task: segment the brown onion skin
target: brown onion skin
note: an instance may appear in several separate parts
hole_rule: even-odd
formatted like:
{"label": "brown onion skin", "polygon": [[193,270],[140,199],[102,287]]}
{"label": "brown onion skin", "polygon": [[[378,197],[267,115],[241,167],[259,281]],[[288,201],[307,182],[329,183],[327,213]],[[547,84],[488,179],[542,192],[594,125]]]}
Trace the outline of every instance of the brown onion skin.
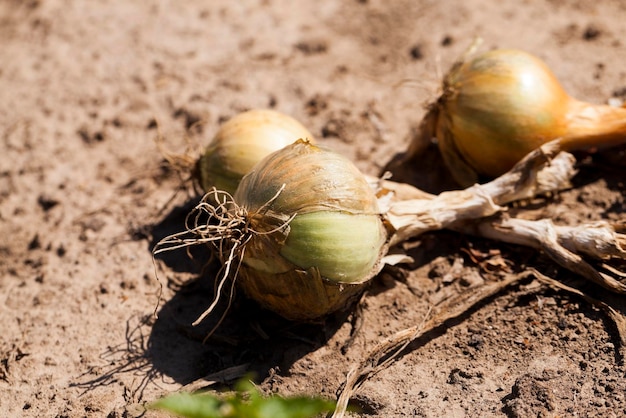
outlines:
{"label": "brown onion skin", "polygon": [[305,139],[310,142],[316,142],[312,135],[299,121],[284,113],[270,109],[253,109],[238,114],[222,124],[209,145],[197,162],[196,176],[200,186],[206,193],[214,187],[233,195],[242,177],[246,174],[264,157],[300,139]]}
{"label": "brown onion skin", "polygon": [[234,201],[245,211],[247,229],[253,231],[246,243],[237,281],[238,286],[250,299],[288,319],[299,321],[316,321],[332,313],[349,307],[383,266],[382,259],[387,251],[388,232],[379,207],[376,195],[366,178],[353,163],[343,156],[305,141],[299,140],[263,158],[241,181],[234,195]]}
{"label": "brown onion skin", "polygon": [[[479,176],[495,177],[507,171],[527,154],[547,142],[560,138],[564,150],[588,149],[612,145],[626,141],[626,109],[587,103],[574,99],[566,92],[550,69],[542,60],[527,52],[511,49],[501,49],[486,52],[456,64],[444,79],[443,94],[433,106],[436,117],[434,134],[442,145],[444,158],[449,166],[465,164]],[[463,178],[456,179],[462,183],[472,183]],[[445,154],[458,154],[452,158]],[[457,173],[456,177],[466,176]]]}

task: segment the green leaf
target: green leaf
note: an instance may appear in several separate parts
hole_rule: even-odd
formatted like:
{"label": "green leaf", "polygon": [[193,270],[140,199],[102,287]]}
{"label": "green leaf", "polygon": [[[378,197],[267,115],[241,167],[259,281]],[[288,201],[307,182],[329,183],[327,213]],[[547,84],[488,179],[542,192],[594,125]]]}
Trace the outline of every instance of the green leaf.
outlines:
{"label": "green leaf", "polygon": [[325,412],[333,411],[336,403],[317,397],[298,396],[285,398],[278,395],[263,397],[251,382],[241,381],[237,386],[237,392],[228,396],[218,396],[210,394],[196,394],[180,393],[167,396],[151,404],[149,408],[165,410],[186,418],[310,418]]}
{"label": "green leaf", "polygon": [[191,418],[224,418],[222,406],[224,402],[213,395],[206,394],[175,393],[160,399],[149,406],[152,409],[158,409],[165,410],[184,417]]}
{"label": "green leaf", "polygon": [[334,403],[320,398],[302,397],[298,397],[282,398],[278,396],[267,398],[263,398],[256,406],[258,418],[309,418],[325,412],[334,410]]}

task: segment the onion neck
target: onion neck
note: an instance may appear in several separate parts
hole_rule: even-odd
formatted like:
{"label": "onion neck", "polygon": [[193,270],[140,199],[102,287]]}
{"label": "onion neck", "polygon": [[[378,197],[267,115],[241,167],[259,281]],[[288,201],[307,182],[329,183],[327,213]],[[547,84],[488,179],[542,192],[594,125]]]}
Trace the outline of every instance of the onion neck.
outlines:
{"label": "onion neck", "polygon": [[567,132],[562,138],[561,142],[563,149],[567,151],[582,150],[588,150],[592,151],[621,144],[626,142],[626,108],[622,107],[616,107],[605,105],[596,105],[572,99],[570,103],[566,118],[567,128]]}

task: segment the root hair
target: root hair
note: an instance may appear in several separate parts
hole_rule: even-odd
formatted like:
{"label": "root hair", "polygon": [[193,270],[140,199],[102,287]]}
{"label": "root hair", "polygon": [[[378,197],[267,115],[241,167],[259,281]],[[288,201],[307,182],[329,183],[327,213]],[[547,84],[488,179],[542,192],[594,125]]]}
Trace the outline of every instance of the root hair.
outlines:
{"label": "root hair", "polygon": [[[246,246],[253,236],[271,234],[285,228],[297,214],[293,215],[276,227],[268,231],[256,231],[251,227],[247,209],[237,204],[232,195],[227,192],[212,188],[185,218],[185,230],[168,236],[158,242],[152,252],[156,275],[161,287],[159,293],[160,301],[163,287],[156,272],[156,256],[162,253],[204,244],[209,246],[213,255],[217,257],[222,265],[217,274],[213,301],[198,317],[191,325],[196,326],[202,322],[207,316],[214,312],[224,293],[228,294],[228,305],[219,319],[206,336],[204,342],[209,338],[222,323],[231,306],[234,297],[236,280],[244,257]],[[287,186],[283,184],[276,194],[258,209],[257,213],[265,213]]]}

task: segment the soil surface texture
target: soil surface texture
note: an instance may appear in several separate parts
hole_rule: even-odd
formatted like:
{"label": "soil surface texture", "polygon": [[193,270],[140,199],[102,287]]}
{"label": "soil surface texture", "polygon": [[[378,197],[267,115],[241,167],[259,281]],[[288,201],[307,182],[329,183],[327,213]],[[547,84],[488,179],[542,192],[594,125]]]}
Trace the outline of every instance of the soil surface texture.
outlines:
{"label": "soil surface texture", "polygon": [[[558,267],[542,252],[449,231],[430,232],[409,243],[413,264],[382,270],[358,305],[319,324],[293,324],[261,309],[237,294],[223,323],[208,341],[202,341],[220,316],[213,315],[196,327],[190,325],[211,302],[217,269],[202,249],[169,253],[153,262],[152,248],[163,236],[183,230],[185,216],[201,197],[164,156],[205,147],[223,122],[247,108],[274,108],[300,120],[322,144],[350,158],[364,172],[378,177],[396,156],[405,151],[429,103],[438,97],[442,76],[477,36],[484,40],[483,48],[521,48],[544,59],[572,97],[595,103],[626,99],[626,4],[621,0],[530,0],[511,2],[480,0],[321,0],[317,1],[261,0],[224,1],[2,0],[0,12],[0,417],[165,417],[164,412],[144,411],[145,404],[210,374],[221,389],[249,371],[264,393],[320,395],[334,399],[348,372],[382,339],[425,320],[432,306],[469,288],[532,268],[606,302],[623,313],[625,301]],[[604,311],[580,296],[549,287],[530,277],[411,344],[388,368],[370,378],[352,399],[360,417],[616,417],[626,416],[626,381],[617,328]],[[548,218],[562,226],[602,220],[625,223],[625,152],[619,151],[578,156],[578,170],[572,189],[510,209],[530,219]],[[434,194],[454,187],[434,144],[419,162],[394,176]]]}

